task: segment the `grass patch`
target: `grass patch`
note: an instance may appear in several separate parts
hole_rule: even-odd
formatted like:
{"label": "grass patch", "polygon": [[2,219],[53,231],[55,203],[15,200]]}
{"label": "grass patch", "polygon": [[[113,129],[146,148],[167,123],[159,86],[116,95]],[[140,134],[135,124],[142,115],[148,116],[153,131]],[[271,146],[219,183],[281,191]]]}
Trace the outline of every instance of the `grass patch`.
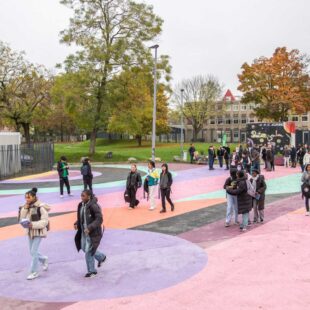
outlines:
{"label": "grass patch", "polygon": [[[97,139],[96,148],[96,153],[94,156],[90,157],[92,161],[99,162],[127,162],[129,157],[133,157],[142,162],[147,161],[151,156],[151,141],[144,141],[142,146],[138,148],[136,141],[110,141],[102,139]],[[83,141],[85,142],[73,143],[67,143],[55,144],[55,159],[58,160],[63,155],[67,157],[69,162],[80,162],[81,157],[89,156],[88,150],[89,148],[89,141]],[[180,144],[174,143],[158,143],[156,146],[156,157],[160,157],[164,162],[172,162],[174,156],[180,155],[181,151]],[[201,153],[202,151],[206,154],[211,143],[195,143],[195,149]],[[107,159],[105,155],[109,152],[113,152],[113,156],[112,159]],[[184,146],[184,150],[188,152],[189,145],[187,142]],[[231,144],[230,146],[232,150],[236,145]],[[213,144],[215,146],[219,148],[220,144]]]}

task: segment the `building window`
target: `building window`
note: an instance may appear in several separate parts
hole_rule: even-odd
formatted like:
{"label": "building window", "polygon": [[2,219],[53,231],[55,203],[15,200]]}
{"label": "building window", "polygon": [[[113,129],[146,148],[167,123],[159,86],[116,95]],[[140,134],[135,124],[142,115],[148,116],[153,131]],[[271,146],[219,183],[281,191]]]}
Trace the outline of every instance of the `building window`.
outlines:
{"label": "building window", "polygon": [[255,121],[254,117],[253,119],[252,117],[250,120],[249,118],[249,123],[254,123]]}
{"label": "building window", "polygon": [[227,104],[226,107],[226,111],[231,111],[231,106],[232,108],[231,104]]}
{"label": "building window", "polygon": [[298,122],[299,121],[299,117],[297,116],[292,116],[292,121]]}
{"label": "building window", "polygon": [[218,118],[217,123],[218,124],[220,125],[223,124],[223,118]]}
{"label": "building window", "polygon": [[210,124],[213,125],[215,124],[215,120],[212,116],[210,119]]}
{"label": "building window", "polygon": [[254,110],[255,108],[255,104],[250,104],[249,107],[250,110]]}
{"label": "building window", "polygon": [[308,116],[307,115],[303,115],[302,118],[302,122],[308,122]]}
{"label": "building window", "polygon": [[247,110],[247,106],[244,104],[242,104],[241,107],[241,111],[246,111]]}
{"label": "building window", "polygon": [[227,117],[225,123],[227,124],[231,124],[231,119],[227,119]]}
{"label": "building window", "polygon": [[239,131],[234,131],[233,136],[233,140],[234,142],[238,142],[239,140]]}
{"label": "building window", "polygon": [[233,111],[239,111],[239,105],[238,104],[234,104],[233,107]]}
{"label": "building window", "polygon": [[244,124],[248,123],[247,122],[247,120],[245,119],[241,119],[241,123]]}
{"label": "building window", "polygon": [[232,131],[228,130],[226,132],[226,140],[227,142],[231,142],[231,132]]}
{"label": "building window", "polygon": [[239,119],[234,118],[233,122],[234,124],[238,124],[239,123]]}

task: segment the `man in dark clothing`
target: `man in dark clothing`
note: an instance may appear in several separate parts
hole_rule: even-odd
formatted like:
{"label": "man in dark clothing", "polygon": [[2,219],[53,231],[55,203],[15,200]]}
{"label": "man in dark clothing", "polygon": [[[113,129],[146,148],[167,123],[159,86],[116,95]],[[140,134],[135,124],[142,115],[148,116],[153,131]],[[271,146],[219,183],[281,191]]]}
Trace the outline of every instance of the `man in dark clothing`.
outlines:
{"label": "man in dark clothing", "polygon": [[166,200],[167,200],[171,207],[171,210],[173,213],[174,209],[174,205],[170,197],[171,192],[171,188],[173,181],[172,175],[168,168],[168,166],[167,164],[163,164],[162,167],[162,171],[160,177],[160,188],[162,204],[162,211],[161,209],[160,213],[165,213],[166,211]]}
{"label": "man in dark clothing", "polygon": [[136,193],[139,187],[140,188],[142,185],[142,181],[140,173],[137,170],[137,168],[135,164],[132,164],[130,173],[128,174],[126,186],[126,191],[129,197],[130,202],[129,209],[131,210],[135,208],[139,203],[139,200],[136,199]]}
{"label": "man in dark clothing", "polygon": [[225,151],[223,147],[221,145],[220,147],[217,151],[217,155],[219,163],[220,168],[224,167],[223,166],[223,160]]}
{"label": "man in dark clothing", "polygon": [[87,190],[82,192],[81,197],[82,201],[79,203],[77,213],[77,220],[74,225],[74,227],[77,232],[75,237],[75,241],[76,247],[78,251],[83,250],[85,254],[85,258],[87,267],[87,272],[85,276],[87,278],[91,278],[97,275],[97,271],[95,268],[95,260],[99,261],[98,262],[98,266],[99,268],[106,259],[106,255],[97,250],[99,246],[102,238],[103,232],[102,226],[103,220],[102,212],[98,202],[97,198],[93,196],[89,190]]}
{"label": "man in dark clothing", "polygon": [[256,170],[260,171],[260,155],[259,151],[255,148],[253,148],[251,153],[250,154],[252,165],[251,170],[255,169]]}
{"label": "man in dark clothing", "polygon": [[60,183],[60,197],[63,198],[63,191],[64,185],[66,186],[68,195],[71,196],[72,196],[70,189],[70,185],[68,175],[69,177],[69,171],[68,173],[69,168],[66,157],[64,156],[62,156],[57,164],[57,170],[59,175]]}
{"label": "man in dark clothing", "polygon": [[291,148],[291,166],[292,168],[296,168],[296,159],[297,153],[296,148],[297,147],[293,146]]}
{"label": "man in dark clothing", "polygon": [[230,153],[230,149],[228,145],[227,146],[222,148],[224,148],[224,157],[226,168],[226,170],[229,170]]}
{"label": "man in dark clothing", "polygon": [[302,172],[304,172],[304,162],[303,164],[304,157],[307,152],[306,148],[303,146],[299,146],[297,153],[297,161],[299,162]]}
{"label": "man in dark clothing", "polygon": [[194,154],[196,151],[196,150],[193,144],[191,144],[189,150],[188,150],[189,152],[191,165],[193,163],[194,159]]}
{"label": "man in dark clothing", "polygon": [[214,161],[216,157],[216,155],[215,150],[213,146],[210,146],[208,150],[208,156],[209,166],[209,170],[214,170],[213,165],[214,165]]}
{"label": "man in dark clothing", "polygon": [[83,163],[82,161],[81,173],[83,177],[84,189],[85,190],[87,190],[88,187],[93,194],[92,185],[93,176],[90,163],[89,158],[84,158]]}

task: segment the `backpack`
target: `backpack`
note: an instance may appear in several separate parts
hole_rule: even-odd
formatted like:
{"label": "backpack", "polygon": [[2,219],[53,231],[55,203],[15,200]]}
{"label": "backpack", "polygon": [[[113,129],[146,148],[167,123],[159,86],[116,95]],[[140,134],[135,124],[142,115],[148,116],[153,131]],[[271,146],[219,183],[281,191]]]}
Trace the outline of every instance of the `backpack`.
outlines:
{"label": "backpack", "polygon": [[303,197],[310,198],[310,187],[307,183],[303,183],[301,187],[302,195]]}
{"label": "backpack", "polygon": [[81,168],[81,173],[83,176],[87,176],[89,171],[88,166],[89,165],[83,165]]}
{"label": "backpack", "polygon": [[252,183],[248,180],[246,180],[247,190],[247,194],[254,198],[256,197],[256,189]]}

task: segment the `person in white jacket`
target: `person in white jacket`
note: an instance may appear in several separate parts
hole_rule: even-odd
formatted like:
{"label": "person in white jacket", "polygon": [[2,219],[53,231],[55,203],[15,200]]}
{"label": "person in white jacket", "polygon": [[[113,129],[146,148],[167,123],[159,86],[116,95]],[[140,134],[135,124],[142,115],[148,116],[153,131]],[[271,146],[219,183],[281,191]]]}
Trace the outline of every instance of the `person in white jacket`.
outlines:
{"label": "person in white jacket", "polygon": [[303,160],[303,164],[305,168],[307,164],[310,164],[310,148],[308,148],[307,153],[304,155]]}
{"label": "person in white jacket", "polygon": [[32,259],[31,261],[30,272],[26,280],[33,280],[39,276],[38,269],[39,262],[42,264],[44,272],[48,270],[48,257],[44,256],[39,253],[39,248],[42,238],[46,238],[48,229],[49,222],[48,217],[49,206],[40,202],[37,197],[37,188],[33,188],[32,190],[28,191],[25,195],[26,204],[20,208],[19,220],[21,224],[26,230],[29,240],[29,244],[30,252]]}

